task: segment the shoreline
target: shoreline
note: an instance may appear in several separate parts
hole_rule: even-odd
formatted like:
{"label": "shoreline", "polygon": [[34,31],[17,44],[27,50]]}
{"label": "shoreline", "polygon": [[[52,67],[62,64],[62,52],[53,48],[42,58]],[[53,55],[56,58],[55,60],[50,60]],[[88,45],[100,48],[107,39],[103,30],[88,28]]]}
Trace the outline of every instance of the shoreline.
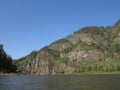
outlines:
{"label": "shoreline", "polygon": [[16,73],[0,73],[0,76],[11,76],[18,75]]}
{"label": "shoreline", "polygon": [[70,75],[104,75],[107,74],[105,75],[110,74],[108,75],[116,74],[120,74],[120,72],[85,72],[81,73],[75,73]]}
{"label": "shoreline", "polygon": [[[120,74],[120,72],[84,72],[82,73],[72,73],[66,74],[68,73],[62,74],[50,74],[53,75],[105,75],[110,74],[108,75],[116,74]],[[26,75],[24,74],[12,73],[0,73],[0,76],[8,76],[21,75]],[[39,74],[42,75],[47,75],[45,74]],[[25,74],[27,75],[32,75],[30,74]],[[33,76],[34,76],[34,75],[33,74]]]}

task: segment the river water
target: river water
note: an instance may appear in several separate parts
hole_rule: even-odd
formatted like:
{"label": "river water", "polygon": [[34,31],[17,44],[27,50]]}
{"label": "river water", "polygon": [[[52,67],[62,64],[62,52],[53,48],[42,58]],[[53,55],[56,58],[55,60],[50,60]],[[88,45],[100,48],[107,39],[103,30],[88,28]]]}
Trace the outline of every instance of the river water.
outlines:
{"label": "river water", "polygon": [[23,75],[19,76],[0,76],[0,90],[120,90],[120,75],[54,75],[48,76],[50,75],[46,75],[32,76]]}

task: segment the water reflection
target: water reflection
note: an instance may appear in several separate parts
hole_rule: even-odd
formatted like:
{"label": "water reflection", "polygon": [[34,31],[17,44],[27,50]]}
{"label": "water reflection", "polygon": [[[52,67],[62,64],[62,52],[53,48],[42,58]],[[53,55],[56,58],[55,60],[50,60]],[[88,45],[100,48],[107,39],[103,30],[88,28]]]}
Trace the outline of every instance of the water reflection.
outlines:
{"label": "water reflection", "polygon": [[0,90],[120,90],[120,86],[119,83],[120,79],[120,75],[53,75],[51,76],[44,75],[40,76],[0,76]]}

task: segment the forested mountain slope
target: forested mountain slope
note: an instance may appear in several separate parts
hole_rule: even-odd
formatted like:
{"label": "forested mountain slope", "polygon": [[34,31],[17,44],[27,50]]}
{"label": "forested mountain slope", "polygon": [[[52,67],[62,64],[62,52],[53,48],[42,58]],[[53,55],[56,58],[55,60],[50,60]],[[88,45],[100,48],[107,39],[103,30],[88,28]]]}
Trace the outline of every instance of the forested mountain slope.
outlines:
{"label": "forested mountain slope", "polygon": [[28,55],[16,61],[16,65],[18,66],[18,71],[25,74],[58,74],[62,73],[66,74],[77,73],[94,71],[97,72],[105,72],[120,71],[120,20],[119,20],[112,26],[103,27],[91,26],[80,29],[72,34],[49,45],[37,51],[33,51]]}

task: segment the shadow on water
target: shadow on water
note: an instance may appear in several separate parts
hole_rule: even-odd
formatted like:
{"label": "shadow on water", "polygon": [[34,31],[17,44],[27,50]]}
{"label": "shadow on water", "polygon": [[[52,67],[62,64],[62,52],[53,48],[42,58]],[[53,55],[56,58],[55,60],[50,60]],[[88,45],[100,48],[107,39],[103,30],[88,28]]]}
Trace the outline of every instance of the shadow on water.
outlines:
{"label": "shadow on water", "polygon": [[51,75],[49,76],[45,75],[41,75],[39,76],[0,76],[0,90],[120,90],[120,87],[119,83],[120,79],[120,75]]}

